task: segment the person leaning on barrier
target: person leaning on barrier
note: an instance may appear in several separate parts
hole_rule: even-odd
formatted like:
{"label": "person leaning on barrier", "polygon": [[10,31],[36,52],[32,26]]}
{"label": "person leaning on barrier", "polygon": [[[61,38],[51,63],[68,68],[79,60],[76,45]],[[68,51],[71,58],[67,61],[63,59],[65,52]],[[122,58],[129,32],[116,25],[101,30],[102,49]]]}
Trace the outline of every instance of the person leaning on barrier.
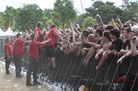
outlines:
{"label": "person leaning on barrier", "polygon": [[122,63],[123,59],[131,55],[134,56],[138,55],[138,25],[134,25],[131,30],[131,36],[132,36],[130,40],[131,48],[127,53],[120,58],[118,59],[117,63]]}
{"label": "person leaning on barrier", "polygon": [[84,65],[88,65],[89,62],[91,57],[95,55],[94,54],[97,52],[95,51],[101,48],[102,48],[103,43],[102,39],[102,35],[103,31],[102,29],[97,29],[94,33],[96,38],[96,42],[85,41],[85,43],[86,43],[92,46],[90,50],[88,52],[84,59],[83,64]]}
{"label": "person leaning on barrier", "polygon": [[[107,31],[103,32],[103,41],[104,41],[103,47],[96,53],[95,58],[96,60],[99,60],[100,59],[100,62],[102,62],[103,59],[104,59],[104,56],[101,57],[101,59],[100,59],[100,55],[104,55],[104,54],[106,51],[110,50],[110,47],[111,47],[111,43],[113,43],[111,42],[111,38],[110,38],[110,32]],[[96,66],[96,70],[98,70],[99,69],[99,65],[98,66]],[[100,64],[100,63],[99,63]]]}
{"label": "person leaning on barrier", "polygon": [[126,27],[125,29],[124,27],[124,31],[122,35],[123,39],[122,37],[123,41],[122,48],[119,53],[118,51],[117,54],[119,56],[121,56],[127,53],[130,49],[131,48],[130,43],[131,32],[131,28],[130,27]]}
{"label": "person leaning on barrier", "polygon": [[22,61],[22,56],[24,52],[24,45],[25,43],[29,43],[31,41],[24,41],[22,38],[21,34],[19,32],[16,36],[16,38],[13,45],[13,59],[15,66],[16,77],[18,78],[22,78],[23,75],[21,75],[21,71]]}
{"label": "person leaning on barrier", "polygon": [[[37,42],[36,39],[37,41],[37,36],[34,34],[31,35],[31,40],[29,48],[29,67],[27,71],[26,84],[26,86],[32,86],[40,84],[37,80],[37,66],[38,52],[38,48],[43,45],[51,41],[51,38],[48,39],[42,42]],[[31,74],[33,71],[33,85],[31,82]]]}
{"label": "person leaning on barrier", "polygon": [[12,45],[10,45],[10,41],[11,42],[9,38],[8,37],[5,41],[4,47],[5,51],[5,64],[6,74],[11,74],[9,70],[9,68],[10,62],[11,64],[13,50]]}
{"label": "person leaning on barrier", "polygon": [[119,30],[116,29],[112,29],[110,32],[110,38],[113,39],[113,40],[110,50],[108,50],[103,53],[102,60],[101,59],[99,63],[96,67],[96,70],[99,70],[100,68],[104,63],[107,58],[112,55],[116,55],[116,52],[119,52],[122,48],[122,41],[120,38],[119,40],[120,34]]}

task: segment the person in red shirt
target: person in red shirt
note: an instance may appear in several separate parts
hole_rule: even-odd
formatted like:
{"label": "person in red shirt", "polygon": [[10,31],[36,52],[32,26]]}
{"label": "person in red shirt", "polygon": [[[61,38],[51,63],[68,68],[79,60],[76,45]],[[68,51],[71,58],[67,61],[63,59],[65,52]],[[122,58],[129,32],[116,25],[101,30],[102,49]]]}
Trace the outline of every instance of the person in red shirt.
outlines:
{"label": "person in red shirt", "polygon": [[55,57],[56,54],[55,47],[54,47],[58,37],[62,42],[63,40],[64,39],[60,36],[56,27],[56,25],[52,25],[51,28],[51,30],[46,34],[45,39],[46,40],[50,38],[53,40],[49,42],[45,45],[45,49],[47,53],[48,57],[48,59],[50,59],[52,65],[52,69],[55,70],[56,66]]}
{"label": "person in red shirt", "polygon": [[[34,34],[31,35],[31,40],[32,40],[30,44],[30,46],[29,50],[30,48],[29,53],[29,67],[27,73],[26,86],[32,86],[40,84],[37,80],[37,66],[38,52],[38,48],[43,45],[51,41],[51,38],[48,39],[42,42],[35,41],[37,40],[37,36]],[[31,79],[31,74],[33,71],[33,76],[34,80],[33,78],[33,83],[32,85],[31,81],[30,77]]]}
{"label": "person in red shirt", "polygon": [[16,77],[19,78],[21,78],[22,77],[21,72],[22,56],[24,52],[24,43],[28,43],[26,42],[22,39],[22,37],[20,33],[19,32],[16,36],[16,38],[13,45],[13,59],[15,66]]}
{"label": "person in red shirt", "polygon": [[36,25],[36,29],[35,27],[34,32],[35,33],[38,39],[36,39],[40,41],[40,38],[43,34],[42,28],[43,24],[41,21],[38,21]]}
{"label": "person in red shirt", "polygon": [[10,39],[8,37],[5,41],[4,47],[5,51],[5,64],[6,74],[11,74],[9,70],[9,66],[12,59],[12,55],[13,51],[12,45],[10,45]]}

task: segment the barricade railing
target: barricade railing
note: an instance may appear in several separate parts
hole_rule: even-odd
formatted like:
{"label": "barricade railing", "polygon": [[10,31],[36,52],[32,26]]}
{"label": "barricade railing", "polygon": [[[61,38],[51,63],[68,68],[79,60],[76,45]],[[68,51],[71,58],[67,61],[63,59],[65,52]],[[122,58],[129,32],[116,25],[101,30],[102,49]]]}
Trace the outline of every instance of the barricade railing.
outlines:
{"label": "barricade railing", "polygon": [[[56,60],[57,68],[55,78],[54,80],[50,78],[50,77],[52,73],[50,69],[49,68],[49,61],[46,56],[46,55],[41,54],[39,59],[40,65],[38,75],[41,80],[42,81],[47,82],[50,84],[56,83],[56,87],[57,85],[58,87],[60,82],[60,87],[64,90],[68,91],[66,88],[69,86],[70,86],[70,90],[69,91],[78,91],[79,87],[83,84],[85,87],[84,86],[85,91],[87,86],[89,89],[89,91],[124,91],[125,84],[127,80],[127,76],[131,75],[129,74],[133,75],[133,83],[131,83],[130,90],[127,91],[137,91],[136,85],[138,81],[137,82],[138,72],[138,67],[136,66],[133,65],[138,65],[137,58],[138,57],[133,57],[129,58],[129,60],[124,59],[123,63],[121,64],[117,64],[117,57],[111,57],[108,59],[106,61],[101,69],[97,71],[96,70],[95,68],[97,64],[97,61],[93,58],[89,61],[93,61],[87,66],[83,66],[83,61],[84,57],[82,56],[77,56],[73,53],[68,55],[66,55],[62,52],[59,53],[57,53]],[[125,74],[126,77],[122,83],[121,84],[119,90],[116,85],[120,85],[118,84],[117,83],[117,79]],[[126,66],[127,70],[123,69],[124,70],[120,70],[122,65]],[[134,68],[132,67],[137,67],[135,70],[130,70]],[[125,64],[126,61],[128,61],[128,65]]]}

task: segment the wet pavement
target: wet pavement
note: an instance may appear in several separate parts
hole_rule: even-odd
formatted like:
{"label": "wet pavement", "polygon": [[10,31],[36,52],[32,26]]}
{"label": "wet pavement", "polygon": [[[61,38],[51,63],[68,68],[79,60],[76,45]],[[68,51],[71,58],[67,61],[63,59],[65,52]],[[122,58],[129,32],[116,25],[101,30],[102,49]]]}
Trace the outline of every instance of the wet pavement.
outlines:
{"label": "wet pavement", "polygon": [[16,78],[15,75],[14,68],[10,67],[10,73],[11,71],[12,75],[6,75],[5,72],[5,64],[4,63],[0,61],[0,91],[52,91],[54,90],[50,90],[47,86],[41,85],[40,85],[29,87],[25,85],[26,79],[25,75],[23,78]]}

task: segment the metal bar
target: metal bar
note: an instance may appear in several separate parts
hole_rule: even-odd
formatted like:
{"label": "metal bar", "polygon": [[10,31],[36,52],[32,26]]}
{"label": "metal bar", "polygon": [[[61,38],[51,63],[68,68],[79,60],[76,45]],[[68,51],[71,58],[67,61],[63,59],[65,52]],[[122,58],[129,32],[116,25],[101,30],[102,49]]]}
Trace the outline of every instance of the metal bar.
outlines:
{"label": "metal bar", "polygon": [[102,91],[104,84],[106,80],[106,79],[111,67],[114,60],[112,61],[111,61],[107,71],[104,78],[102,86],[101,85],[100,91]]}
{"label": "metal bar", "polygon": [[111,91],[111,88],[115,77],[118,71],[120,64],[118,64],[113,77],[111,81],[110,85],[108,89],[108,91]]}
{"label": "metal bar", "polygon": [[125,78],[120,90],[121,91],[122,91],[126,80],[129,72],[131,68],[132,64],[134,60],[135,59],[132,59],[128,69],[126,73],[126,78]]}
{"label": "metal bar", "polygon": [[81,62],[78,69],[77,73],[75,74],[75,78],[72,85],[71,90],[72,91],[74,85],[77,78],[77,76],[81,68],[83,61],[82,62],[83,58],[82,58]]}

